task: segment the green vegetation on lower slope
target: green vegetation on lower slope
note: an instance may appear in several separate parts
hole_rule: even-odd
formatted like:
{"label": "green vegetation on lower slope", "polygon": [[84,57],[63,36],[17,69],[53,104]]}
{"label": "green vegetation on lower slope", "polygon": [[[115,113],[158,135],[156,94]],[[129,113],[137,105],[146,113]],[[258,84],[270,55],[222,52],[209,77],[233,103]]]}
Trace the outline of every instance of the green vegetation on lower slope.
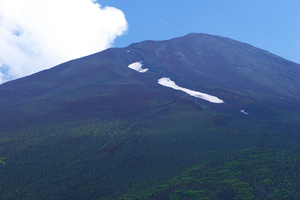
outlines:
{"label": "green vegetation on lower slope", "polygon": [[223,156],[217,159],[213,159],[197,167],[191,168],[181,175],[159,184],[155,187],[151,187],[142,192],[132,191],[133,194],[123,195],[120,199],[153,199],[157,200],[164,199],[178,200],[207,199],[219,200],[224,199],[248,200],[253,199],[257,200],[262,199],[274,200],[289,199],[300,199],[300,157],[299,152],[285,151],[274,151],[270,149],[257,149],[255,150],[246,150]]}
{"label": "green vegetation on lower slope", "polygon": [[[5,157],[5,165],[0,166],[1,183],[0,188],[0,199],[102,199],[117,198],[129,191],[136,193],[155,186],[162,181],[167,180],[190,168],[198,165],[210,159],[227,155],[242,149],[251,149],[262,148],[280,151],[284,149],[297,149],[297,141],[294,135],[285,132],[290,125],[283,123],[276,126],[276,122],[252,118],[248,116],[227,114],[213,110],[203,105],[198,105],[188,100],[182,100],[165,104],[141,115],[135,115],[135,113],[127,117],[104,118],[93,113],[91,117],[75,118],[51,118],[43,119],[35,124],[8,127],[1,134],[0,156]],[[206,188],[186,190],[179,188],[175,196],[179,198],[185,195],[196,196],[202,194]],[[227,182],[234,181],[235,176],[220,180]],[[289,131],[293,134],[298,129],[294,128]],[[240,162],[237,158],[233,158],[232,162]],[[223,188],[215,188],[217,192]],[[116,112],[114,116],[121,116]],[[23,122],[13,122],[17,124]],[[213,186],[209,189],[214,190]]]}

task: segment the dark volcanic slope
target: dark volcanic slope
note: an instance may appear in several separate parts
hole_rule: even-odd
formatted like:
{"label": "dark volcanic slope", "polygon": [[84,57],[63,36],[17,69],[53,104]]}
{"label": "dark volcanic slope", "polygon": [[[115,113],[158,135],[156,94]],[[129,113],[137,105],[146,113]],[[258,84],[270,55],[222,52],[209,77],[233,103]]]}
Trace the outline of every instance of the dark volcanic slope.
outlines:
{"label": "dark volcanic slope", "polygon": [[[0,88],[1,97],[0,101],[1,111],[17,104],[21,106],[31,102],[40,103],[44,101],[55,104],[63,109],[69,109],[63,105],[57,105],[57,100],[66,102],[73,96],[79,94],[85,97],[74,97],[76,101],[95,96],[101,100],[101,96],[109,93],[110,98],[119,98],[131,92],[132,102],[136,96],[149,95],[154,91],[160,91],[164,93],[170,90],[157,85],[157,80],[162,77],[169,77],[179,85],[190,89],[209,93],[218,96],[228,102],[245,96],[253,100],[282,104],[299,107],[300,85],[300,68],[298,64],[285,60],[266,51],[261,50],[246,44],[222,37],[203,34],[190,34],[186,36],[166,41],[147,41],[130,45],[127,49],[111,49],[83,58],[68,62],[48,70],[17,80],[3,84]],[[128,68],[129,63],[143,61],[144,68],[150,68],[146,74],[140,74]],[[136,91],[136,87],[144,89],[141,91]],[[177,96],[182,94],[178,92]],[[135,105],[136,101],[131,103]],[[142,94],[135,93],[142,92]]]}
{"label": "dark volcanic slope", "polygon": [[268,52],[256,48],[249,45],[225,38],[200,34],[190,34],[184,37],[162,42],[155,42],[149,41],[132,45],[128,47],[137,50],[142,49],[149,62],[150,70],[152,65],[151,59],[161,61],[154,64],[158,67],[152,69],[161,72],[170,72],[169,76],[179,76],[183,82],[188,81],[193,88],[216,89],[220,88],[228,90],[232,89],[248,96],[254,96],[260,99],[274,98],[268,101],[275,101],[279,99],[278,94],[285,95],[281,98],[294,98],[299,97],[300,92],[299,85],[299,80],[300,72],[299,65],[283,59]]}
{"label": "dark volcanic slope", "polygon": [[[286,60],[270,53],[231,39],[203,34],[191,34],[166,41],[147,41],[133,44],[128,47],[108,49],[99,53],[65,63],[50,69],[13,81],[0,85],[0,155],[7,164],[0,166],[0,174],[3,179],[0,192],[0,199],[101,199],[120,196],[129,190],[136,191],[177,174],[181,171],[199,164],[208,159],[242,149],[266,149],[280,151],[284,149],[297,149],[299,141],[300,119],[300,65]],[[216,96],[226,102],[221,104],[215,104],[158,84],[158,80],[163,77],[168,77],[182,87]],[[149,69],[145,74],[128,68],[128,65],[140,61]],[[240,110],[250,114],[243,114]]]}

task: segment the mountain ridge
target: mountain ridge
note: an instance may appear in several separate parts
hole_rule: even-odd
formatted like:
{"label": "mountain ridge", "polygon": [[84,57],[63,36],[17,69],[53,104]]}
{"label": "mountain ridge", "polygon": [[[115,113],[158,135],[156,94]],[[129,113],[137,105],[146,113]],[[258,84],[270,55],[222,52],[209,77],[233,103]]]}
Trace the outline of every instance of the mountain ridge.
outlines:
{"label": "mountain ridge", "polygon": [[[70,61],[32,75],[0,85],[0,154],[6,164],[0,167],[0,174],[3,179],[0,195],[1,199],[24,199],[28,198],[45,199],[96,199],[119,198],[123,195],[153,187],[185,171],[218,157],[225,160],[232,154],[247,149],[247,155],[258,151],[264,156],[266,152],[299,151],[300,93],[300,65],[286,60],[268,52],[240,42],[226,38],[204,34],[189,34],[185,36],[163,41],[146,41],[132,44],[124,48],[111,48],[98,53]],[[212,103],[200,97],[205,94],[222,99],[225,103]],[[160,84],[161,77],[174,81],[173,86]],[[272,186],[269,190],[273,192],[278,188]],[[138,71],[138,67],[149,70]],[[185,192],[179,194],[184,199]],[[176,190],[170,184],[170,190]],[[212,189],[206,195],[211,195]],[[233,191],[232,196],[238,195]],[[257,162],[256,156],[253,162]]]}

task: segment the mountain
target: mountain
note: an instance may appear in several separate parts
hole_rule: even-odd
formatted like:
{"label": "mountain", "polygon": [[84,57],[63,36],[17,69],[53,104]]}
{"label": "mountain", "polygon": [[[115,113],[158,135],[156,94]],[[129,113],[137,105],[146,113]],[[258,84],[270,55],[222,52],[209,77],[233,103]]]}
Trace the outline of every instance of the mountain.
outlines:
{"label": "mountain", "polygon": [[[236,168],[247,166],[238,160],[261,154],[264,160],[258,160],[265,166],[271,168],[267,164],[273,161],[299,166],[299,157],[292,156],[299,150],[300,110],[300,65],[286,60],[268,52],[228,38],[203,34],[189,34],[185,36],[165,41],[146,41],[132,44],[125,48],[113,48],[85,57],[67,62],[47,70],[0,85],[0,155],[5,165],[0,165],[1,186],[0,199],[104,199],[115,198],[139,199],[143,198],[156,199],[167,199],[171,198],[192,199],[201,194],[210,199],[222,199],[222,192],[214,195],[212,191],[221,191],[218,187],[203,187],[203,192],[195,191],[190,194],[187,186],[174,186],[175,177],[184,177],[191,169],[202,170],[201,166],[208,162],[213,170],[226,163],[228,159],[233,159]],[[289,193],[291,198],[297,197],[298,182],[294,182],[290,188],[279,188],[278,182],[270,180],[270,188],[265,188],[264,194],[257,188],[248,189],[247,195],[256,199],[264,199],[283,189]],[[232,197],[237,197],[246,188],[238,187],[229,192]],[[220,181],[239,180],[246,177],[238,175]],[[246,184],[253,186],[257,179],[250,181]],[[246,171],[240,173],[252,174],[256,171]],[[288,156],[275,157],[287,152]],[[248,166],[259,161],[253,159]],[[296,169],[289,174],[299,174]],[[160,185],[169,180],[168,184]],[[294,163],[289,163],[292,157]]]}

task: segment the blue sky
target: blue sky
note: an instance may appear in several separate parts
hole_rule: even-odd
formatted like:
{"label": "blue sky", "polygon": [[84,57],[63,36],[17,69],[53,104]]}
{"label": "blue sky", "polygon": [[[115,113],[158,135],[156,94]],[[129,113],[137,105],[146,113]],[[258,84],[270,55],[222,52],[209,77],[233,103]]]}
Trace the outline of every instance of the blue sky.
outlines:
{"label": "blue sky", "polygon": [[134,42],[139,42],[145,40],[164,40],[185,35],[191,32],[212,34],[231,38],[271,52],[284,58],[295,62],[300,63],[300,0],[290,0],[286,1],[280,0],[232,0],[228,1],[216,0],[187,0],[183,1],[173,0],[132,0],[128,1],[118,0],[97,0],[101,6],[111,6],[122,10],[128,23],[128,31],[122,36],[115,39],[114,46],[119,47],[124,47]]}

